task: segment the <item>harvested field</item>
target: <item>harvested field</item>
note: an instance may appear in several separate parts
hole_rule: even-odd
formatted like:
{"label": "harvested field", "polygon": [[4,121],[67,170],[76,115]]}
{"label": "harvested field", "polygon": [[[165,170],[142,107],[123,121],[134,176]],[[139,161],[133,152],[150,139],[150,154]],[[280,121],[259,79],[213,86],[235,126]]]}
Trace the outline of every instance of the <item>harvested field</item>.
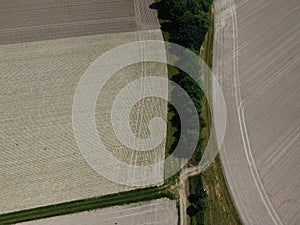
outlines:
{"label": "harvested field", "polygon": [[133,0],[103,0],[99,1],[91,0],[86,1],[72,0],[61,1],[37,0],[19,0],[17,1],[1,1],[0,6],[0,44],[5,44],[55,39],[89,35],[132,31],[136,30],[136,23]]}
{"label": "harvested field", "polygon": [[118,33],[134,31],[142,29],[158,29],[159,27],[155,12],[148,7],[152,0],[143,1],[123,0],[89,0],[85,1],[73,0],[56,1],[44,0],[17,0],[15,1],[0,1],[0,45],[24,42],[29,42],[45,40],[93,35],[111,33]]}
{"label": "harvested field", "polygon": [[300,69],[299,58],[300,45],[299,14],[299,0],[283,1],[259,0],[255,1],[233,0],[216,1],[215,8],[215,33],[213,70],[218,77],[224,92],[228,113],[227,128],[222,149],[220,153],[225,175],[235,204],[244,224],[289,224],[294,225],[299,224],[300,218],[300,166],[299,162],[300,156],[299,146],[300,142],[300,78],[299,73]]}
{"label": "harvested field", "polygon": [[[234,205],[227,187],[221,164],[219,154],[213,163],[202,174],[202,181],[204,186],[207,191],[208,195],[208,202],[209,206],[205,212],[205,224],[208,225],[222,224],[231,225],[238,225],[242,224]],[[213,23],[207,34],[204,42],[201,47],[201,58],[209,65],[210,69],[212,65],[213,51],[214,27]],[[206,147],[209,136],[211,124],[211,120],[210,107],[207,102],[207,99],[202,99],[202,117],[206,124],[206,126],[202,129],[202,133],[204,137],[204,145]],[[204,80],[204,85],[211,85],[208,79]],[[213,12],[211,16],[213,20]]]}
{"label": "harvested field", "polygon": [[[152,28],[159,27],[155,12],[147,7],[152,1],[135,2],[131,0],[113,0],[85,1],[83,5],[79,0],[61,2],[26,0],[0,3],[0,70],[1,78],[0,103],[1,107],[0,118],[1,159],[0,164],[0,214],[21,210],[125,191],[135,188],[114,183],[97,174],[82,157],[76,143],[72,127],[72,107],[75,91],[81,77],[91,63],[103,53],[122,44],[146,39],[162,40],[161,30],[146,30]],[[131,151],[118,143],[111,129],[110,107],[117,92],[132,80],[150,75],[167,76],[164,66],[153,64],[136,64],[120,71],[111,78],[99,95],[96,107],[96,122],[99,135],[113,154],[122,161],[136,165],[153,163],[164,159],[164,142],[146,156],[135,151]],[[146,99],[134,106],[131,117],[133,132],[139,137],[146,137],[148,133],[147,123],[154,116],[167,117],[167,103],[157,99],[152,100]],[[163,170],[157,169],[157,177],[161,184],[163,180]]]}
{"label": "harvested field", "polygon": [[[0,118],[1,147],[0,178],[1,189],[0,196],[1,201],[0,213],[3,213],[74,200],[124,191],[132,188],[113,183],[100,176],[92,170],[82,157],[76,144],[72,128],[72,109],[73,97],[80,78],[89,65],[104,52],[118,45],[139,39],[141,35],[158,39],[162,38],[160,30],[152,31],[111,34],[85,37],[0,46],[1,89],[0,94],[1,113]],[[139,72],[141,67],[137,65],[125,69],[114,75],[107,85],[99,97],[96,112],[97,127],[101,137],[110,142],[108,148],[113,152],[118,153],[119,159],[125,160],[133,156],[124,154],[126,149],[111,140],[113,133],[106,127],[111,121],[103,121],[103,118],[109,118],[110,110],[106,108],[102,111],[100,107],[111,104],[109,100],[127,82],[147,75]],[[166,116],[166,103],[162,103],[161,107],[155,108],[145,104],[145,109],[153,109],[148,111],[139,120],[142,125],[152,115],[162,114]],[[153,152],[150,159],[157,160],[164,160],[164,143]],[[134,150],[134,163],[144,163],[138,157]],[[139,128],[135,133],[142,134],[145,130]],[[140,108],[139,114],[143,114],[144,104]],[[163,179],[163,171],[158,171],[159,176]]]}
{"label": "harvested field", "polygon": [[87,212],[80,213],[57,217],[34,221],[30,222],[20,223],[20,225],[47,225],[51,224],[60,225],[70,225],[68,224],[79,225],[85,224],[94,225],[138,225],[145,224],[173,225],[177,225],[178,219],[178,214],[176,206],[176,202],[163,198],[165,199],[153,200],[149,202],[144,202],[133,204],[108,208]]}

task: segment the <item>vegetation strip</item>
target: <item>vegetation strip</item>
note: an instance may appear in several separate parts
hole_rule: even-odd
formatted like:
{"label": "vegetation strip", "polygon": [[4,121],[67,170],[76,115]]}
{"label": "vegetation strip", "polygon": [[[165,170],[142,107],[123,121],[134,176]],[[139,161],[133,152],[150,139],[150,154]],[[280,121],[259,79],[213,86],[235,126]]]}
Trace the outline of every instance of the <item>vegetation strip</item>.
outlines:
{"label": "vegetation strip", "polygon": [[[203,173],[202,180],[203,184],[206,188],[209,194],[208,199],[209,206],[204,214],[205,222],[206,225],[224,224],[241,225],[242,223],[233,203],[227,187],[220,160],[218,155],[214,163]],[[213,18],[213,6],[211,10],[210,17],[212,22],[211,26],[201,47],[200,55],[202,59],[206,62],[209,67],[212,68],[213,50],[214,27]],[[205,123],[206,123],[206,127],[202,130],[202,134],[204,139],[204,146],[206,146],[209,137],[211,120],[210,113],[210,108],[205,98],[204,98],[202,102],[202,117]],[[205,81],[204,85],[210,85],[209,81]]]}
{"label": "vegetation strip", "polygon": [[[196,53],[202,58],[211,69],[212,67],[213,39],[214,29],[212,0],[201,0],[197,1],[189,0],[162,0],[156,2],[152,7],[158,9],[159,18],[162,25],[162,30],[166,41],[174,42],[190,49]],[[219,158],[218,156],[211,167],[201,175],[189,178],[190,194],[189,200],[191,204],[186,212],[191,216],[191,225],[210,224],[242,224],[236,211],[227,188]],[[200,114],[201,131],[200,140],[194,155],[189,164],[194,165],[201,161],[201,156],[209,139],[211,122],[210,109],[208,102],[201,90],[197,89],[195,85],[187,78],[187,75],[173,67],[168,67],[169,79],[175,81],[191,95]],[[180,135],[177,131],[181,128],[178,124],[178,117],[176,110],[169,105],[168,120],[167,151],[172,152],[176,145]],[[169,98],[179,97],[171,91],[169,94]],[[209,80],[203,80],[204,84],[207,87],[211,85]],[[201,15],[197,17],[197,6]],[[208,189],[208,194],[207,196],[204,186]],[[200,52],[196,50],[199,49],[201,44],[201,48]],[[198,23],[199,27],[194,26]],[[208,98],[212,97],[209,94]]]}
{"label": "vegetation strip", "polygon": [[139,202],[162,198],[166,197],[170,199],[174,199],[173,195],[167,191],[165,187],[161,186],[162,187],[154,187],[141,189],[125,192],[109,195],[93,198],[75,201],[42,207],[14,212],[0,215],[0,224],[3,225],[13,224],[27,221],[34,220],[56,216],[70,214],[113,206],[117,205],[121,205]]}
{"label": "vegetation strip", "polygon": [[[176,43],[190,49],[197,54],[200,54],[199,50],[213,21],[210,15],[212,0],[161,0],[153,4],[152,7],[158,10],[158,14],[161,24],[161,28],[163,32],[165,40]],[[199,121],[202,130],[206,125],[202,118],[202,105],[205,100],[204,94],[200,87],[193,80],[189,75],[172,67],[168,67],[169,79],[177,83],[187,92],[192,99],[199,115]],[[191,223],[197,225],[204,224],[204,213],[207,208],[207,193],[203,194],[204,190],[200,175],[190,179],[190,202],[191,204],[187,210],[188,215],[191,216]],[[176,146],[180,137],[180,119],[175,108],[169,105],[168,119],[169,119],[168,125],[167,146],[166,151],[172,153]],[[190,165],[196,165],[200,162],[204,145],[204,138],[202,132],[200,132],[198,144],[191,160],[190,161]],[[180,98],[176,92],[170,87],[169,98]],[[191,131],[188,136],[194,136],[196,132]],[[184,155],[177,155],[178,158],[184,158]],[[183,139],[188,141],[190,137],[183,137]],[[188,105],[182,107],[188,109]],[[188,147],[190,143],[184,143]]]}
{"label": "vegetation strip", "polygon": [[189,179],[190,187],[190,192],[189,201],[191,204],[187,209],[187,214],[192,217],[191,218],[191,224],[194,225],[199,225],[204,224],[205,220],[205,211],[207,210],[208,206],[207,198],[208,196],[205,189],[204,190],[202,182],[201,178],[201,175],[197,175],[199,176],[192,177]]}
{"label": "vegetation strip", "polygon": [[[211,67],[212,63],[213,23],[213,14],[209,11],[213,0],[162,0],[153,4],[152,7],[159,10],[159,16],[165,40],[179,44],[201,55],[202,59]],[[87,199],[58,204],[15,212],[0,215],[0,225],[11,224],[50,217],[75,213],[108,207],[146,201],[166,197],[171,199],[175,199],[174,195],[167,190],[167,186],[161,186],[136,190]],[[190,179],[190,195],[189,199],[193,208],[189,206],[188,210],[191,214],[191,223],[197,225],[204,224],[224,224],[224,218],[214,218],[220,216],[217,211],[225,211],[230,213],[236,222],[235,224],[241,224],[232,202],[226,186],[218,157],[216,161],[218,168],[212,172],[210,168],[204,173],[205,177],[197,176]],[[177,83],[187,91],[192,98],[195,104],[200,117],[200,121],[202,129],[197,148],[195,153],[190,163],[197,164],[201,159],[201,152],[206,144],[209,137],[210,121],[210,114],[209,107],[202,91],[195,82],[193,82],[189,76],[173,67],[168,67],[169,78]],[[180,135],[178,132],[180,126],[177,113],[175,109],[169,106],[168,120],[168,128],[166,152],[167,155],[171,153]],[[225,205],[219,204],[219,199],[208,198],[210,205],[209,210],[205,211],[207,207],[207,195],[203,188],[202,179],[205,186],[207,185],[213,189],[216,185],[221,184],[222,189],[220,193],[226,200]],[[208,219],[207,212],[213,212],[212,217],[218,222]],[[215,176],[219,179],[208,182],[209,177]],[[170,97],[179,97],[171,91]],[[202,44],[202,51],[199,52],[200,46]],[[216,195],[216,193],[209,192],[209,194]],[[174,177],[170,182],[174,183]]]}

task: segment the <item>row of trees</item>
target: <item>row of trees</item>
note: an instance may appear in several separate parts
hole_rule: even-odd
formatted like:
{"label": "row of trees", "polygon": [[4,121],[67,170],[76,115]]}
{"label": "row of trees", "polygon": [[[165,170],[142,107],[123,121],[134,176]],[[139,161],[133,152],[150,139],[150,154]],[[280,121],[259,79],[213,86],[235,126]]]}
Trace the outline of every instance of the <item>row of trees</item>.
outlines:
{"label": "row of trees", "polygon": [[158,9],[158,15],[160,19],[164,21],[161,27],[162,30],[169,33],[170,35],[169,41],[183,46],[198,52],[207,32],[210,25],[209,12],[212,0],[161,0],[161,1],[152,5],[152,8]]}
{"label": "row of trees", "polygon": [[[200,47],[203,42],[210,25],[211,21],[210,22],[209,12],[212,0],[162,0],[152,4],[150,7],[158,10],[158,15],[161,22],[161,29],[168,34],[168,41],[178,44],[191,50],[196,53],[199,53]],[[176,128],[177,132],[174,133],[175,140],[169,152],[172,153],[177,145],[180,136],[184,141],[185,148],[187,152],[180,152],[174,155],[179,158],[186,158],[190,155],[189,151],[194,150],[192,161],[192,163],[199,163],[201,159],[201,152],[203,140],[200,130],[193,130],[193,118],[190,119],[191,129],[188,133],[188,137],[181,136],[181,132],[180,119],[175,108],[171,106],[168,109],[176,115],[171,120],[172,125]],[[180,70],[175,70],[172,67],[172,76],[169,78],[181,86],[187,93],[193,101],[199,116],[198,116],[201,129],[205,126],[205,124],[200,115],[202,110],[201,101],[204,96],[203,92],[197,83],[186,73]],[[188,65],[183,65],[190,68],[198,67],[193,65],[194,62],[188,60],[179,58],[177,63],[184,64],[191,63]],[[181,97],[178,93],[176,89],[171,89],[170,97],[179,101]],[[191,142],[191,138],[198,138],[198,144],[196,149],[190,149],[189,145]],[[183,101],[182,108],[188,113],[191,106]]]}
{"label": "row of trees", "polygon": [[201,194],[191,194],[188,198],[188,199],[191,204],[187,209],[187,213],[190,217],[195,216],[200,210],[203,214],[204,213],[208,206],[208,204],[206,200],[208,196],[205,189],[203,187],[201,188],[200,189]]}
{"label": "row of trees", "polygon": [[204,225],[204,214],[207,208],[208,208],[208,204],[207,200],[208,196],[206,191],[202,184],[201,175],[199,175],[194,177],[190,178],[190,195],[188,198],[189,202],[191,203],[189,207],[186,209],[186,213],[192,218],[191,220],[191,224],[202,225]]}
{"label": "row of trees", "polygon": [[[161,27],[162,31],[168,33],[168,41],[178,44],[199,54],[200,48],[211,24],[209,13],[211,5],[213,0],[162,0],[151,5],[151,8],[157,9],[159,18],[161,22]],[[189,200],[191,204],[186,211],[189,216],[194,218],[194,221],[197,225],[204,224],[204,213],[208,206],[207,197],[208,197],[201,180],[201,176],[190,178],[190,193]],[[174,68],[169,68],[169,78],[181,86],[185,90],[192,100],[197,111],[201,129],[206,125],[200,116],[202,109],[201,101],[204,96],[203,92],[197,83],[187,74],[180,70],[174,70]],[[169,110],[176,115],[171,118],[171,122],[177,131],[174,135],[176,137],[172,147],[169,151],[172,153],[178,143],[180,137],[184,140],[187,151],[189,151],[189,141],[196,135],[198,135],[199,140],[192,159],[192,163],[199,163],[201,159],[201,152],[203,141],[201,131],[193,130],[193,124],[188,126],[192,128],[188,133],[186,137],[181,136],[180,118],[176,110],[173,106],[169,106]],[[182,98],[175,88],[171,88],[170,97],[177,100]],[[179,63],[190,64],[185,66],[193,69],[193,63],[186,59],[178,58]],[[182,101],[182,108],[189,112],[190,107],[189,103]],[[190,153],[180,152],[179,155],[174,155],[180,158],[185,158]],[[192,123],[192,119],[187,123]]]}

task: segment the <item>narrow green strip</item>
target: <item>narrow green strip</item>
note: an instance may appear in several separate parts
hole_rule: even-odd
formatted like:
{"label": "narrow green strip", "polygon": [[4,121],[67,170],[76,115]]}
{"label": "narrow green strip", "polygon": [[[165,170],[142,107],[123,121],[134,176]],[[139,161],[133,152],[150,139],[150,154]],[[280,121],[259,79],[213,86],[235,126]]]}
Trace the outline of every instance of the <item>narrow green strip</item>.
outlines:
{"label": "narrow green strip", "polygon": [[141,189],[125,192],[93,198],[69,202],[53,205],[42,207],[4,214],[0,215],[0,225],[5,225],[18,223],[27,221],[34,220],[56,216],[70,214],[113,206],[117,205],[121,205],[156,199],[166,197],[171,199],[175,199],[173,195],[166,191],[165,187],[152,187],[148,188]]}

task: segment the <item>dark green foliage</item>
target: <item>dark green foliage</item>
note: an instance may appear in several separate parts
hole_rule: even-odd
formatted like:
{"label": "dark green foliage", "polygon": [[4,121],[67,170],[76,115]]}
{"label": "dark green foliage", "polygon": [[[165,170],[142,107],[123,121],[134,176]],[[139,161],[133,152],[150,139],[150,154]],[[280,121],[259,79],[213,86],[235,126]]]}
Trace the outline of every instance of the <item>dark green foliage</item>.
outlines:
{"label": "dark green foliage", "polygon": [[192,205],[191,205],[187,208],[186,213],[191,217],[195,216],[198,212],[199,210]]}
{"label": "dark green foliage", "polygon": [[174,37],[172,41],[178,44],[196,51],[201,48],[200,47],[202,42],[204,41],[205,35],[208,29],[209,25],[208,19],[206,14],[205,13],[201,13],[194,15],[191,11],[187,11],[181,16],[180,21],[178,21],[174,26],[180,27],[180,29],[175,29],[170,32],[174,32]]}
{"label": "dark green foliage", "polygon": [[188,199],[190,203],[196,203],[198,200],[198,196],[194,194],[190,194],[192,195],[188,196]]}
{"label": "dark green foliage", "polygon": [[203,199],[207,199],[208,197],[208,195],[205,189],[203,188],[201,188],[199,192],[199,197]]}
{"label": "dark green foliage", "polygon": [[[212,0],[162,0],[155,3],[150,6],[153,9],[157,9],[159,18],[162,22],[161,29],[169,34],[168,36],[169,40],[168,41],[181,45],[197,53],[198,53],[201,45],[204,39],[210,25],[209,11]],[[176,128],[177,132],[174,133],[175,140],[172,146],[168,151],[172,154],[178,143],[179,138],[183,138],[184,150],[179,152],[175,152],[173,156],[180,158],[187,158],[190,154],[190,145],[191,141],[198,137],[198,144],[193,155],[192,159],[193,163],[199,163],[201,159],[201,151],[203,139],[199,130],[194,129],[195,125],[195,119],[191,116],[189,121],[185,121],[185,123],[190,129],[182,135],[180,123],[180,118],[174,107],[170,106],[168,110],[176,115],[171,119],[172,126]],[[182,107],[187,115],[191,114],[194,105],[198,113],[200,127],[202,128],[206,125],[200,115],[202,110],[201,107],[201,101],[204,95],[198,83],[194,81],[192,77],[182,71],[177,70],[177,75],[173,75],[170,79],[178,84],[185,90],[192,100],[194,102],[185,102],[176,89],[171,89],[170,96],[178,102],[183,102]],[[200,77],[199,71],[199,62],[194,62],[188,52],[185,57],[179,58],[177,63],[186,68],[193,69],[192,73],[193,77]],[[176,55],[171,49],[172,54]]]}
{"label": "dark green foliage", "polygon": [[[212,0],[161,0],[151,7],[158,10],[159,18],[161,22],[161,28],[164,33],[167,33],[168,41],[181,45],[191,50],[196,53],[198,53],[210,26],[210,22],[209,12]],[[186,102],[182,100],[183,98],[175,88],[171,88],[170,97],[182,103],[182,107],[186,110],[187,115],[192,112],[191,108],[193,104],[197,111],[200,125],[200,129],[204,127],[205,123],[200,115],[202,110],[202,106],[201,101],[204,96],[203,92],[199,86],[199,80],[195,81],[186,73],[178,70],[174,73],[174,68],[172,68],[172,76],[169,76],[170,79],[178,84],[186,91],[193,102]],[[200,225],[204,224],[204,213],[208,206],[207,197],[208,197],[201,180],[201,175],[190,178],[190,193],[189,200],[191,204],[186,210],[187,214],[191,217],[191,225]],[[174,133],[175,139],[172,146],[168,151],[173,152],[178,142],[179,138],[183,138],[184,146],[189,150],[189,142],[195,138],[199,139],[191,162],[196,164],[200,162],[201,158],[201,151],[203,143],[203,137],[200,131],[193,129],[194,118],[190,117],[190,121],[185,121],[191,129],[181,136],[180,118],[176,110],[173,106],[169,106],[169,111],[175,114],[171,119],[172,126],[178,131]],[[187,52],[185,56],[181,57],[172,52],[172,49],[168,49],[178,58],[177,65],[181,65],[184,71],[187,67],[194,78],[200,77],[198,62],[194,62]],[[183,158],[187,155],[183,154],[174,155],[179,158]]]}
{"label": "dark green foliage", "polygon": [[[200,47],[202,44],[208,31],[211,22],[209,14],[210,8],[213,0],[157,0],[151,8],[158,10],[159,18],[161,22],[161,28],[168,41],[181,45],[199,54]],[[199,117],[200,129],[205,126],[203,119],[200,115],[202,110],[202,106],[201,101],[204,97],[204,93],[199,86],[199,80],[195,81],[189,75],[182,71],[177,70],[169,66],[168,69],[170,79],[180,85],[189,95],[194,103],[179,101],[184,98],[177,92],[176,88],[171,87],[170,97],[180,102],[183,102],[182,106],[189,114],[191,111],[191,104],[195,106]],[[187,214],[191,217],[191,225],[204,225],[204,213],[208,206],[207,197],[208,197],[201,180],[201,175],[190,178],[190,193],[189,200],[191,204],[186,210]],[[194,118],[191,118],[190,121],[185,121],[191,129],[181,136],[181,123],[180,118],[176,110],[173,106],[169,105],[169,112],[175,114],[171,119],[172,126],[178,131],[173,134],[175,139],[171,148],[166,151],[173,152],[181,137],[188,150],[190,140],[198,137],[198,144],[193,155],[191,162],[196,164],[200,162],[201,158],[201,151],[203,143],[203,137],[201,131],[193,129]],[[184,71],[187,67],[194,78],[200,78],[198,62],[194,62],[187,52],[186,56],[180,57],[176,53],[169,49],[172,54],[178,57],[177,65],[181,65]],[[187,155],[183,154],[173,155],[176,157],[183,158]],[[170,73],[170,67],[172,70]]]}
{"label": "dark green foliage", "polygon": [[[192,224],[201,224],[204,220],[204,213],[208,207],[208,203],[207,200],[208,196],[205,189],[204,189],[201,178],[201,175],[190,178],[190,196],[188,197],[189,201],[193,207],[198,212],[193,215],[188,214],[191,218]],[[194,212],[193,209],[192,211],[190,207],[189,212]]]}
{"label": "dark green foliage", "polygon": [[196,51],[197,53],[204,39],[205,35],[208,30],[210,24],[210,20],[208,14],[211,0],[161,0],[160,2],[150,6],[158,10],[159,19],[166,21],[162,25],[162,30],[170,33],[170,37],[169,41],[173,42]]}
{"label": "dark green foliage", "polygon": [[[201,150],[203,143],[203,138],[199,129],[195,126],[194,121],[198,119],[200,127],[201,128],[205,127],[205,124],[203,120],[200,116],[202,109],[201,101],[204,95],[203,91],[199,86],[193,79],[193,78],[186,74],[182,71],[179,71],[177,75],[173,77],[173,81],[180,85],[186,92],[190,98],[191,98],[192,102],[187,102],[183,100],[183,96],[178,92],[176,88],[172,89],[170,96],[178,102],[182,102],[181,108],[185,113],[185,117],[190,119],[185,121],[185,125],[189,127],[189,130],[183,134],[181,132],[181,123],[180,118],[175,108],[172,106],[168,107],[170,111],[174,112],[175,115],[172,119],[172,126],[176,128],[177,132],[174,134],[176,139],[170,151],[171,154],[177,145],[179,138],[182,138],[185,152],[179,152],[179,154],[174,154],[175,157],[182,158],[186,158],[190,155],[193,154],[193,158],[192,159],[194,163],[199,163],[201,159]],[[198,143],[196,148],[190,147],[190,143],[193,143],[192,140],[197,140],[198,138]],[[192,109],[194,106],[197,111],[197,119],[192,113]],[[191,151],[194,151],[194,154]]]}

